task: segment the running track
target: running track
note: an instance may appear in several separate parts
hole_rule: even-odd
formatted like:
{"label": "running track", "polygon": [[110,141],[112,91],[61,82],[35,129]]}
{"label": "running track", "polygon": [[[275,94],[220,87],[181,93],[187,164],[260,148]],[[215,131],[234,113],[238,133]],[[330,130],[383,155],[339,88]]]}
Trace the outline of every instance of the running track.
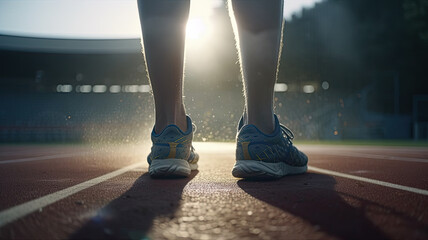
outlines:
{"label": "running track", "polygon": [[428,148],[396,147],[374,147],[303,145],[299,148],[308,154],[310,161],[309,173],[303,175],[286,177],[280,180],[259,182],[239,180],[231,176],[230,171],[234,163],[234,143],[196,143],[195,147],[200,155],[200,168],[190,178],[155,180],[148,176],[145,158],[149,149],[148,145],[95,146],[73,145],[58,145],[0,146],[0,239],[91,239],[95,238],[112,239],[336,239],[428,239]]}

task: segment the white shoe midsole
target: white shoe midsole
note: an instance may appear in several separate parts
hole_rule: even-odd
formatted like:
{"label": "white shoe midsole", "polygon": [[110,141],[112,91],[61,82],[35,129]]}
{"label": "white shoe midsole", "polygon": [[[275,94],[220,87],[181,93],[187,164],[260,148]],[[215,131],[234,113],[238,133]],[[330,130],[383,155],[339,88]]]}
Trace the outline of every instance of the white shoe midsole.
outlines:
{"label": "white shoe midsole", "polygon": [[199,166],[195,163],[189,164],[188,161],[181,159],[153,159],[149,167],[149,173],[152,174],[173,174],[178,173],[182,175],[189,175],[191,170],[196,170]]}
{"label": "white shoe midsole", "polygon": [[281,177],[286,175],[290,175],[303,173],[307,171],[307,165],[298,167],[289,165],[283,162],[273,163],[269,163],[261,161],[251,160],[237,160],[233,169],[233,171],[241,175],[248,175],[248,176],[261,173],[266,173],[274,176]]}

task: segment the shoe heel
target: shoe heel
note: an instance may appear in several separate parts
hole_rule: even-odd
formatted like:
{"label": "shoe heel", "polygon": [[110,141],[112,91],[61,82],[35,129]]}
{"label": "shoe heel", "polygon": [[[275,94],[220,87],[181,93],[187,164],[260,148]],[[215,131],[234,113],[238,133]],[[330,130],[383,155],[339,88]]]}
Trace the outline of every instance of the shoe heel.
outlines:
{"label": "shoe heel", "polygon": [[187,177],[189,176],[191,172],[191,168],[189,164],[186,160],[180,159],[153,159],[149,167],[149,174],[153,177]]}

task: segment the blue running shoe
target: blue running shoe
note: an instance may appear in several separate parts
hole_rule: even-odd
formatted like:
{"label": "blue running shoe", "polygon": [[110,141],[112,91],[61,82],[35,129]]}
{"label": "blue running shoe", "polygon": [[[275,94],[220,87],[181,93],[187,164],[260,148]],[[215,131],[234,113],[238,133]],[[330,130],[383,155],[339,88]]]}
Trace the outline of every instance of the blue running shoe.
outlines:
{"label": "blue running shoe", "polygon": [[243,119],[241,118],[238,128],[236,155],[236,162],[232,171],[232,175],[239,178],[270,179],[280,178],[287,175],[306,173],[307,169],[308,157],[303,153],[293,146],[292,141],[294,137],[293,133],[286,127],[280,124],[275,114],[275,131],[271,134],[265,134],[259,130],[255,125],[247,125],[243,126]]}
{"label": "blue running shoe", "polygon": [[187,122],[187,131],[183,132],[175,125],[168,125],[160,134],[156,134],[153,128],[151,136],[153,144],[151,151],[147,158],[149,165],[149,172],[152,177],[185,177],[189,176],[192,170],[197,170],[198,166],[197,164],[199,157],[197,153],[195,153],[192,145],[193,133],[195,128],[193,126],[190,117],[186,116]]}

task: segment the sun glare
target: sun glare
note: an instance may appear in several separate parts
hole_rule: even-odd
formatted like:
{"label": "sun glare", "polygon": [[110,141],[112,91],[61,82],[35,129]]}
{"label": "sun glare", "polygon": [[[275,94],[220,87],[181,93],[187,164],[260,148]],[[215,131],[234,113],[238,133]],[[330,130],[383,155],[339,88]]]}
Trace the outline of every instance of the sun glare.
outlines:
{"label": "sun glare", "polygon": [[188,20],[186,31],[187,37],[191,39],[200,39],[205,34],[206,30],[206,25],[202,19],[200,18],[192,18]]}
{"label": "sun glare", "polygon": [[207,5],[207,0],[197,0],[195,1],[191,1],[191,5],[189,19],[187,24],[186,31],[187,40],[192,41],[192,44],[200,44],[208,39],[208,35],[210,34],[210,30],[213,24],[212,19],[214,8],[218,7],[219,3],[223,2],[218,0],[213,1],[209,1]]}

